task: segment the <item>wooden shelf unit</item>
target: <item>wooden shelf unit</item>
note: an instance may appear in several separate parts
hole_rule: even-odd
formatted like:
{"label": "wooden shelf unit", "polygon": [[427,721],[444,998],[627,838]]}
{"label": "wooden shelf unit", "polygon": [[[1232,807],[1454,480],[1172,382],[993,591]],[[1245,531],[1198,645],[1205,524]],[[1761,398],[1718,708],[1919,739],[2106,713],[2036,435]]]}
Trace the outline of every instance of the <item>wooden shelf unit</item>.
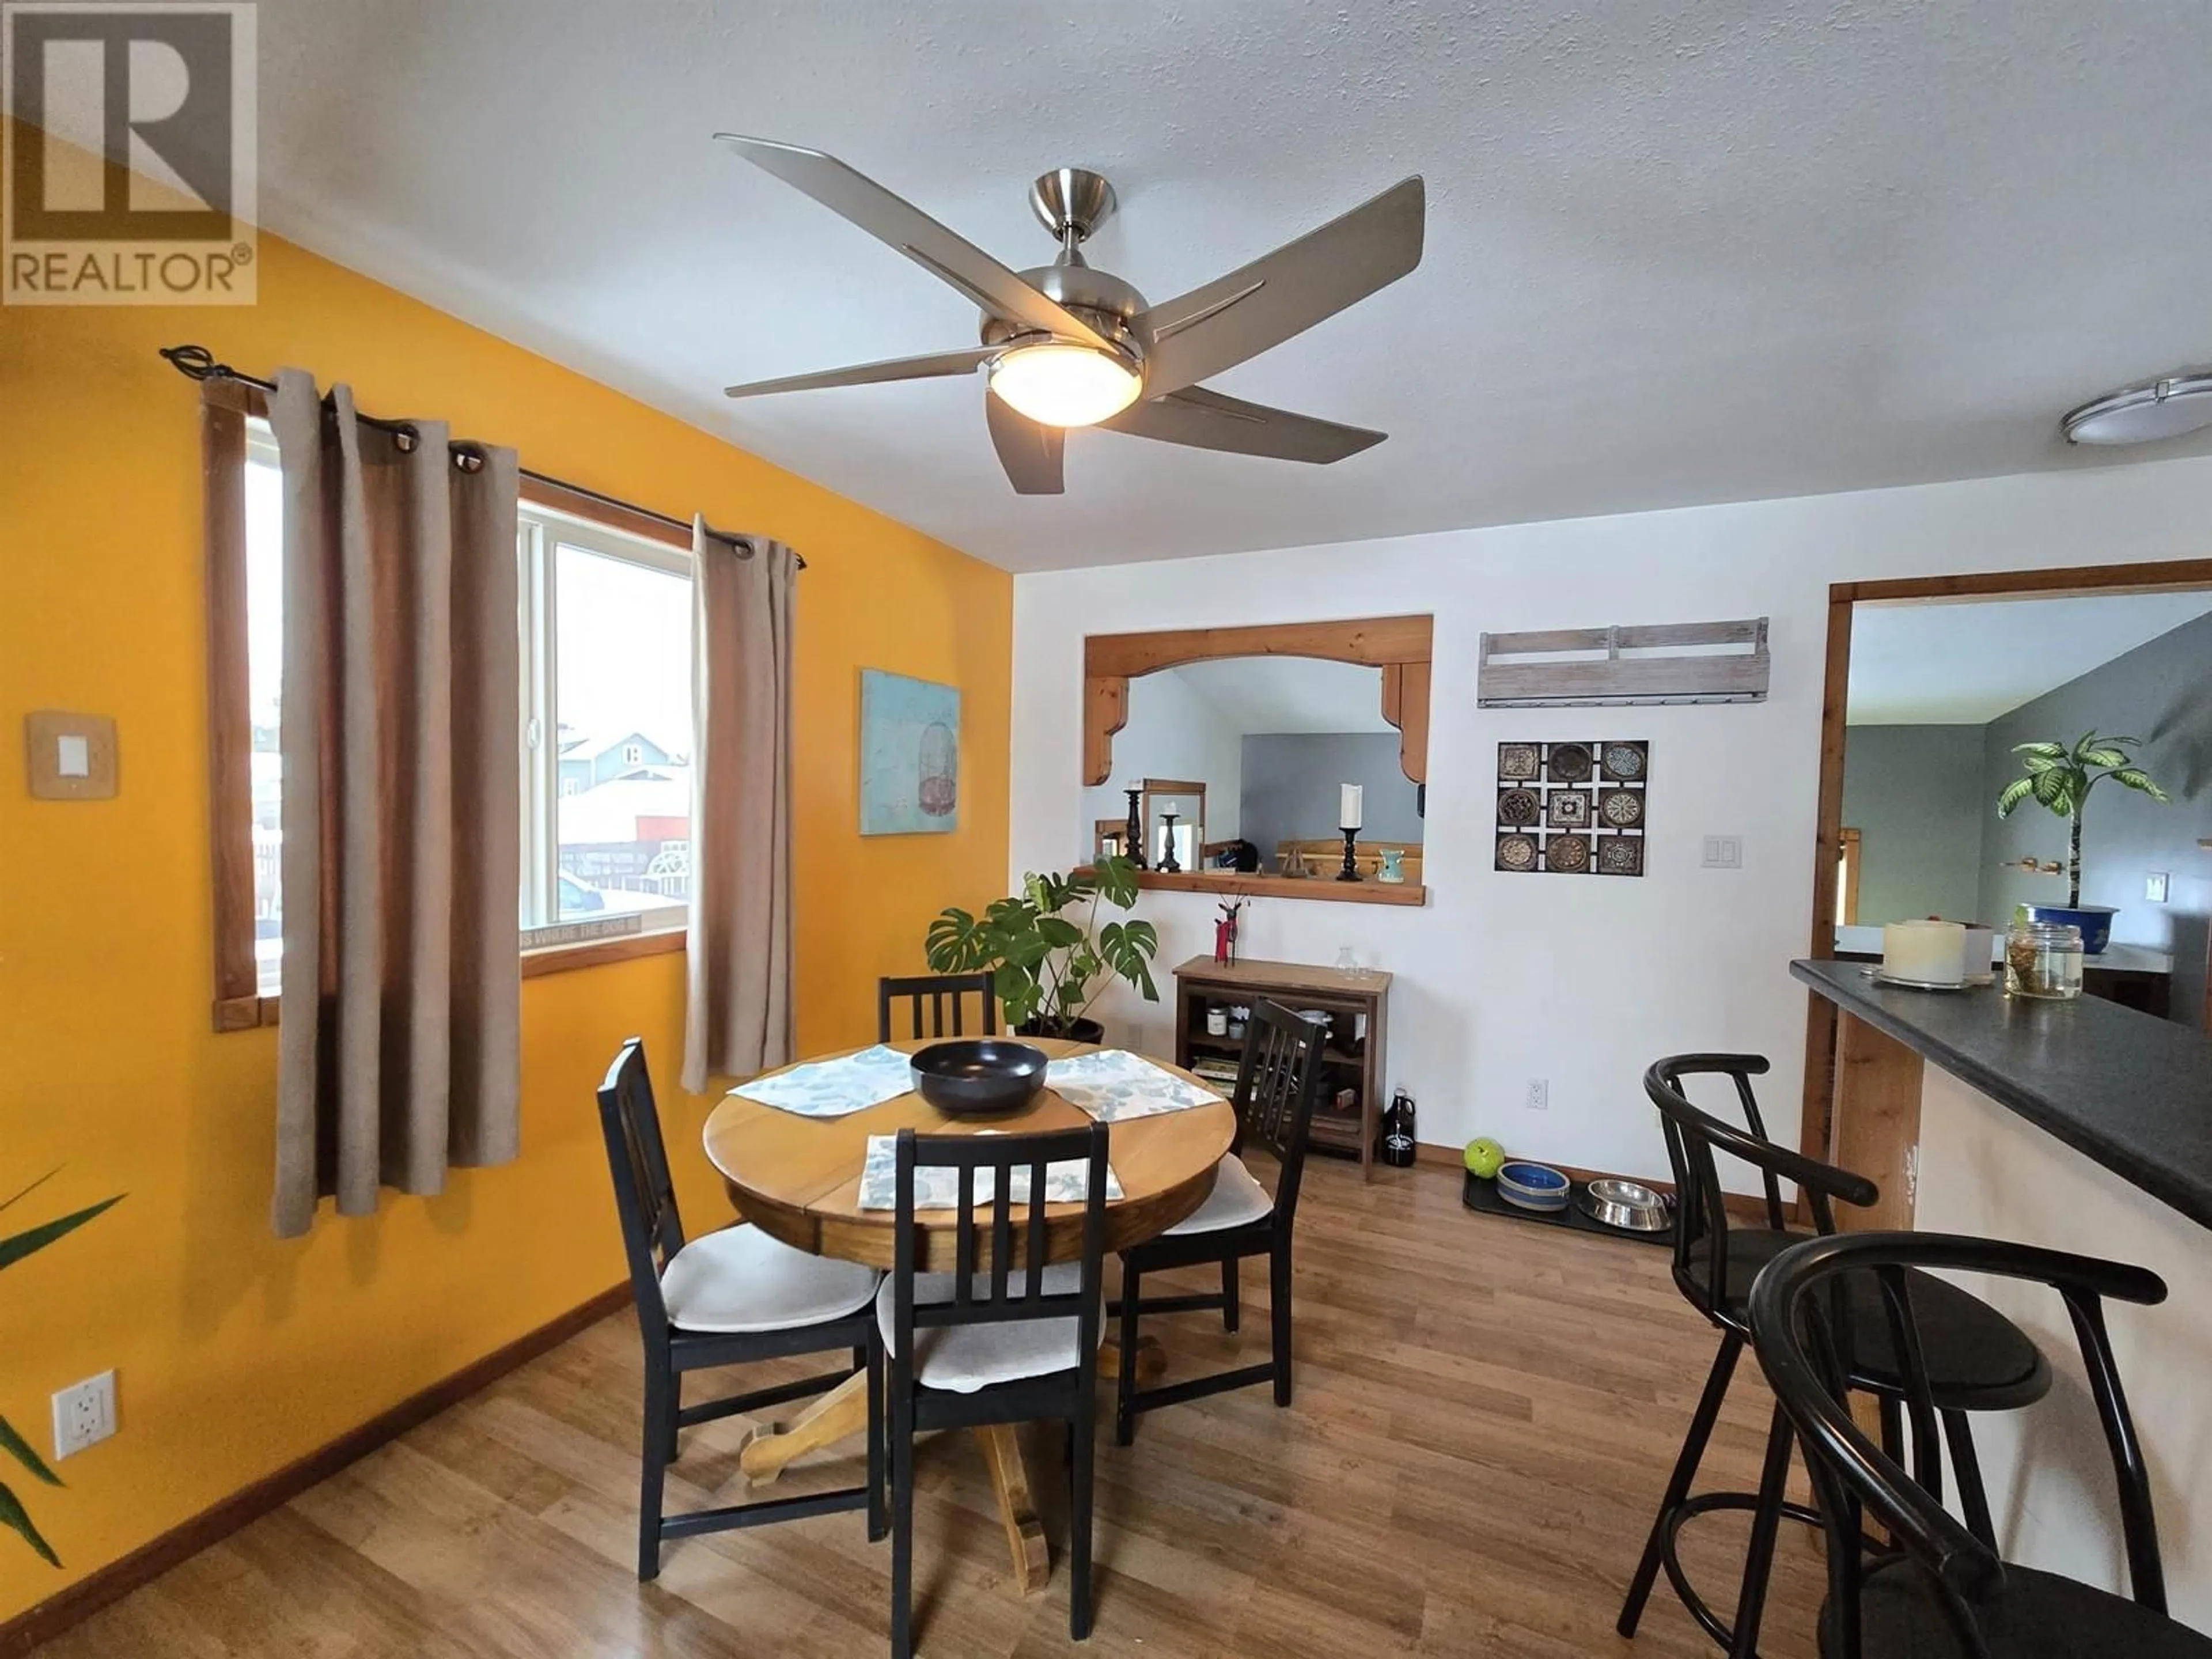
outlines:
{"label": "wooden shelf unit", "polygon": [[[1176,1062],[1187,1069],[1204,1059],[1234,1060],[1242,1056],[1242,1040],[1207,1034],[1205,1012],[1210,1005],[1251,1006],[1265,999],[1294,1010],[1319,1009],[1338,1017],[1323,1058],[1327,1074],[1310,1133],[1311,1146],[1357,1158],[1365,1176],[1370,1170],[1387,1082],[1386,1055],[1387,1005],[1392,975],[1378,969],[1355,975],[1310,964],[1245,960],[1224,967],[1201,955],[1175,969]],[[1337,1093],[1347,1085],[1358,1091],[1356,1112],[1339,1113],[1333,1105]],[[1364,1038],[1354,1037],[1364,1018]]]}

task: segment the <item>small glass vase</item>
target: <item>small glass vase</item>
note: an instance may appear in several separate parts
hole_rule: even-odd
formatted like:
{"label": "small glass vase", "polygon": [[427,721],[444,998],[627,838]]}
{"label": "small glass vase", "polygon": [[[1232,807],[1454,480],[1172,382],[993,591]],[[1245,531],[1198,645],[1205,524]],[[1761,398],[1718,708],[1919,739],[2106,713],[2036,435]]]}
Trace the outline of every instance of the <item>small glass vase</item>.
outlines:
{"label": "small glass vase", "polygon": [[2081,995],[2084,956],[2081,929],[2072,925],[2035,922],[2015,923],[2008,933],[2005,961],[2006,994],[2037,1000],[2070,1000]]}

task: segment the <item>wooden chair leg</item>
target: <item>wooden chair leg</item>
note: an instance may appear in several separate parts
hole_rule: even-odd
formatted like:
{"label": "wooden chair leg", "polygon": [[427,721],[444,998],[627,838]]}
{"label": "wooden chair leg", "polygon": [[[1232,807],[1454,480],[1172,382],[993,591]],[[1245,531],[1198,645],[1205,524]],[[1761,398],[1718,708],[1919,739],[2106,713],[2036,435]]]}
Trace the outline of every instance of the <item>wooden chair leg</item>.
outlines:
{"label": "wooden chair leg", "polygon": [[914,1525],[914,1449],[911,1405],[894,1401],[891,1444],[890,1449],[891,1490],[891,1659],[911,1659],[913,1650],[911,1622]]}
{"label": "wooden chair leg", "polygon": [[1279,1407],[1291,1405],[1292,1395],[1291,1261],[1287,1241],[1281,1241],[1271,1253],[1271,1316],[1274,1399]]}
{"label": "wooden chair leg", "polygon": [[641,1453],[638,1575],[641,1583],[653,1580],[659,1571],[660,1527],[669,1427],[672,1421],[671,1377],[665,1352],[659,1355],[648,1354],[646,1365]]}
{"label": "wooden chair leg", "polygon": [[1072,1639],[1084,1641],[1091,1632],[1093,1618],[1091,1571],[1095,1412],[1086,1404],[1072,1423],[1074,1447],[1071,1467],[1071,1504],[1069,1552],[1070,1591],[1070,1632]]}
{"label": "wooden chair leg", "polygon": [[1222,1262],[1223,1320],[1224,1329],[1231,1334],[1238,1330],[1240,1320],[1239,1290],[1240,1259],[1231,1256]]}
{"label": "wooden chair leg", "polygon": [[1624,1638],[1632,1638],[1660,1569],[1669,1518],[1688,1495],[1723,1404],[1743,1346],[1743,1339],[1732,1334],[1724,1337],[1657,1509],[1647,1544],[1626,1597],[1615,1629]]}
{"label": "wooden chair leg", "polygon": [[1121,1306],[1120,1365],[1116,1394],[1116,1443],[1124,1447],[1133,1443],[1135,1421],[1133,1397],[1137,1389],[1137,1356],[1140,1274],[1124,1262]]}

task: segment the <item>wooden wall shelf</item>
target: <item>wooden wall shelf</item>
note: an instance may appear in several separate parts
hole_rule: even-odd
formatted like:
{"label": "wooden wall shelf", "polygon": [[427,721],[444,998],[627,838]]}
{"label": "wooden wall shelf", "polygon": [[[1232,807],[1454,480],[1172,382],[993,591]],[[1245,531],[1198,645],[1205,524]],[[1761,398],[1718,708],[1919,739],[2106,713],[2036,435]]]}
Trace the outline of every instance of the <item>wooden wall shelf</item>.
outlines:
{"label": "wooden wall shelf", "polygon": [[1147,870],[1139,873],[1138,884],[1141,890],[1200,893],[1227,897],[1262,897],[1418,907],[1425,906],[1425,886],[1417,884],[1383,884],[1370,878],[1355,883],[1321,878],[1300,878],[1222,872],[1169,873]]}

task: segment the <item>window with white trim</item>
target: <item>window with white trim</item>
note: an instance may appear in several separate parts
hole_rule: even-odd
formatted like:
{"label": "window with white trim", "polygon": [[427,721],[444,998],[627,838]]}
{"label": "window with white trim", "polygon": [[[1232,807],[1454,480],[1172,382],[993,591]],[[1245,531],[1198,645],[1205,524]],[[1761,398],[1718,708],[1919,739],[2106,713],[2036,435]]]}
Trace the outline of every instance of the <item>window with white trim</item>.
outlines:
{"label": "window with white trim", "polygon": [[[691,758],[691,562],[686,550],[525,500],[518,527],[521,697],[522,876],[518,912],[523,949],[601,936],[681,930],[688,908]],[[282,945],[280,720],[283,657],[282,488],[276,443],[265,420],[246,420],[244,505],[255,975],[263,997],[276,994]]]}

